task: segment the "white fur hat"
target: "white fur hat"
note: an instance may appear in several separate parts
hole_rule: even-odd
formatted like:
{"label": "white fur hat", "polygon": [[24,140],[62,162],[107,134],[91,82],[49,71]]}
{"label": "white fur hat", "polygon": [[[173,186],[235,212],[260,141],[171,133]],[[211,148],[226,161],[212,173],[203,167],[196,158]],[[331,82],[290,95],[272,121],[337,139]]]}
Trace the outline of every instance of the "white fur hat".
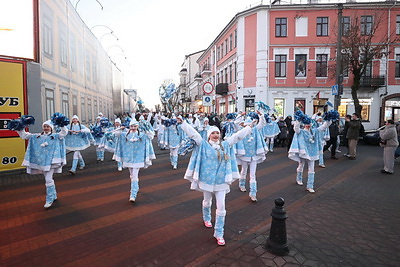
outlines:
{"label": "white fur hat", "polygon": [[244,125],[245,125],[248,126],[246,125],[251,125],[253,121],[253,119],[251,117],[247,117],[245,121],[244,120]]}
{"label": "white fur hat", "polygon": [[116,123],[120,123],[121,124],[122,123],[120,118],[117,118],[117,120],[116,118],[114,122]]}
{"label": "white fur hat", "polygon": [[43,122],[42,126],[46,125],[50,126],[52,130],[54,130],[54,126],[51,121],[52,120],[48,120],[44,122]]}
{"label": "white fur hat", "polygon": [[79,117],[77,115],[73,115],[72,119],[78,119],[76,120],[80,121]]}
{"label": "white fur hat", "polygon": [[129,126],[134,125],[139,125],[139,122],[135,119],[134,118],[130,121]]}
{"label": "white fur hat", "polygon": [[207,140],[208,140],[212,132],[220,132],[220,129],[219,128],[215,126],[211,126],[207,131]]}

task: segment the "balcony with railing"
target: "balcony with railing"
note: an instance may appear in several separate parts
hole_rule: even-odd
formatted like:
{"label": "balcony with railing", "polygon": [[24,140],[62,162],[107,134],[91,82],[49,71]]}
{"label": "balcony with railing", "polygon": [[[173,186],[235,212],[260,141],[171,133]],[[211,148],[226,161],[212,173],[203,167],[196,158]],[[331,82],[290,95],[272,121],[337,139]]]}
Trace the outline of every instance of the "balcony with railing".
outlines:
{"label": "balcony with railing", "polygon": [[201,71],[201,75],[210,75],[212,72],[210,64],[205,64],[204,66],[203,64]]}
{"label": "balcony with railing", "polygon": [[202,81],[203,79],[201,73],[196,73],[194,77],[194,80],[197,81]]}
{"label": "balcony with railing", "polygon": [[373,76],[371,77],[361,77],[360,82],[360,88],[367,89],[377,89],[377,88],[385,86],[385,76]]}
{"label": "balcony with railing", "polygon": [[220,83],[216,85],[216,94],[221,95],[225,95],[227,94],[229,90],[228,83]]}

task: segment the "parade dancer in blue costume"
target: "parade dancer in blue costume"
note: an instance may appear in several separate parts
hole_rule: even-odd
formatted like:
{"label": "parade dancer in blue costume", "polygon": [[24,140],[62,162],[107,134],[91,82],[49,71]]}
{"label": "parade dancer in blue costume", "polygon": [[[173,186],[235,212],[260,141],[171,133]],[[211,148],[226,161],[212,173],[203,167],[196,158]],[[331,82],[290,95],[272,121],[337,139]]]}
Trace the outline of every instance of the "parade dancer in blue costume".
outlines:
{"label": "parade dancer in blue costume", "polygon": [[[117,141],[118,138],[115,133],[118,131],[122,131],[126,128],[122,125],[121,119],[117,118],[114,122],[114,127],[112,127],[108,128],[104,136],[105,141],[104,146],[105,150],[114,153],[113,158],[114,160],[115,158],[115,154]],[[117,169],[118,171],[122,171],[122,162],[117,162]]]}
{"label": "parade dancer in blue costume", "polygon": [[43,128],[43,132],[39,134],[34,134],[24,131],[26,130],[17,131],[20,137],[24,139],[29,140],[28,145],[22,165],[27,167],[27,174],[43,174],[45,178],[46,192],[46,201],[43,208],[50,208],[54,201],[57,200],[57,194],[53,177],[53,173],[62,173],[62,168],[66,163],[66,155],[64,137],[68,134],[68,130],[66,126],[61,127],[61,131],[58,133],[53,132],[54,130],[54,126],[50,120],[44,122],[42,126]]}
{"label": "parade dancer in blue costume", "polygon": [[181,128],[181,126],[177,124],[177,121],[175,116],[174,115],[171,119],[167,120],[164,121],[164,125],[165,127],[163,143],[170,151],[170,158],[172,167],[175,171],[177,169],[178,159],[178,151],[181,141],[185,139],[185,135]]}
{"label": "parade dancer in blue costume", "polygon": [[263,129],[263,133],[264,135],[265,141],[270,152],[273,152],[274,142],[275,137],[280,133],[280,130],[278,124],[276,120],[271,119],[271,121],[267,123]]}
{"label": "parade dancer in blue costume", "polygon": [[[329,141],[330,137],[329,127],[322,131],[317,131],[318,138],[319,138],[318,142],[319,146],[318,145],[319,153],[319,157],[318,161],[319,167],[324,168],[326,167],[324,163],[323,150],[324,147],[326,143],[326,141]],[[318,128],[318,127],[323,125],[323,120],[321,116],[317,114],[314,114],[312,117],[313,121],[314,119],[315,121],[313,125],[313,128]]]}
{"label": "parade dancer in blue costume", "polygon": [[104,160],[104,156],[105,150],[103,146],[102,145],[102,140],[104,136],[104,135],[100,133],[94,133],[94,128],[101,129],[101,131],[103,134],[104,130],[101,125],[101,119],[104,117],[100,116],[100,114],[103,115],[100,112],[98,117],[96,117],[96,121],[94,125],[91,126],[92,133],[94,137],[94,144],[96,147],[96,154],[97,162],[103,162]]}
{"label": "parade dancer in blue costume", "polygon": [[[295,134],[290,148],[289,150],[288,157],[293,160],[298,162],[296,181],[297,184],[301,186],[303,185],[303,178],[302,176],[305,164],[308,163],[308,174],[307,185],[306,190],[311,193],[315,193],[314,186],[315,173],[314,169],[315,161],[319,159],[319,148],[320,144],[318,132],[323,132],[328,128],[332,121],[325,121],[322,125],[317,128],[312,128],[312,121],[310,117],[301,113],[299,110],[295,115],[296,121],[293,122]],[[301,129],[301,122],[304,126],[304,129]]]}
{"label": "parade dancer in blue costume", "polygon": [[[202,137],[203,139],[207,140],[207,131],[208,131],[210,127],[209,123],[209,119],[206,117],[205,119],[204,117],[203,124],[199,126],[197,130],[198,130],[198,131]],[[192,124],[191,126],[193,127]]]}
{"label": "parade dancer in blue costume", "polygon": [[151,141],[154,137],[154,131],[144,132],[139,130],[139,122],[132,118],[128,131],[122,131],[122,129],[116,131],[116,135],[118,136],[116,149],[115,160],[122,163],[122,168],[128,168],[130,173],[131,187],[129,201],[131,202],[135,202],[139,191],[139,179],[138,177],[140,168],[146,168],[152,165],[152,160],[156,158]]}
{"label": "parade dancer in blue costume", "polygon": [[213,195],[215,196],[217,209],[216,210],[216,215],[214,231],[214,236],[217,240],[218,245],[225,245],[224,234],[224,228],[226,212],[225,205],[225,195],[230,192],[230,186],[232,182],[240,177],[238,171],[236,159],[233,148],[233,145],[251,133],[252,129],[248,126],[221,142],[220,137],[220,129],[212,125],[208,131],[208,139],[204,140],[197,131],[186,122],[179,118],[178,121],[181,125],[183,130],[189,138],[192,138],[196,144],[191,156],[184,178],[191,181],[191,189],[203,192],[203,197],[202,208],[204,225],[208,228],[212,228],[211,219],[211,208]]}
{"label": "parade dancer in blue costume", "polygon": [[65,141],[66,149],[70,151],[74,151],[72,165],[71,169],[68,171],[74,176],[79,162],[79,168],[82,169],[85,167],[85,163],[80,151],[84,150],[90,146],[90,129],[80,123],[78,115],[73,115],[71,124],[67,126],[68,128],[69,134],[65,137]]}
{"label": "parade dancer in blue costume", "polygon": [[250,169],[250,175],[249,183],[250,189],[249,196],[252,202],[257,202],[256,192],[257,194],[257,185],[256,174],[257,164],[263,162],[266,158],[266,153],[268,152],[268,148],[263,138],[262,130],[266,124],[265,116],[259,111],[257,111],[258,117],[254,112],[250,113],[244,122],[243,122],[245,126],[253,123],[257,123],[257,125],[253,130],[252,134],[243,139],[242,141],[237,144],[236,152],[237,156],[237,161],[239,165],[242,165],[241,172],[241,176],[239,182],[239,188],[241,192],[246,192],[246,182],[247,170]]}

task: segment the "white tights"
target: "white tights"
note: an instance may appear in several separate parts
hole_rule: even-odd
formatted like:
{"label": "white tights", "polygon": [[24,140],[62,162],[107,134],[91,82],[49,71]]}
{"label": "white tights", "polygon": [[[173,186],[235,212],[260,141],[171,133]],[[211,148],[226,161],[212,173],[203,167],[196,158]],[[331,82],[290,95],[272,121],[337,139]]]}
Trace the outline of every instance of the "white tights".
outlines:
{"label": "white tights", "polygon": [[297,168],[297,172],[303,172],[303,170],[307,161],[308,164],[308,173],[314,173],[314,169],[315,161],[311,160],[307,160],[307,159],[300,158],[300,161]]}
{"label": "white tights", "polygon": [[248,167],[250,166],[250,182],[256,182],[256,176],[257,162],[253,160],[254,161],[248,162],[241,161],[242,166],[241,171],[241,179],[246,179]]}
{"label": "white tights", "polygon": [[175,147],[177,148],[170,148],[170,156],[178,156],[178,151],[179,147]]}
{"label": "white tights", "polygon": [[137,168],[130,168],[129,166],[130,177],[131,181],[139,181],[138,177],[139,171],[141,169]]}
{"label": "white tights", "polygon": [[211,207],[212,203],[212,199],[213,195],[215,195],[216,203],[216,214],[219,216],[224,216],[226,215],[225,204],[225,200],[226,192],[224,191],[208,192],[204,191],[206,192],[203,192],[203,207]]}
{"label": "white tights", "polygon": [[52,167],[49,171],[45,171],[43,172],[45,179],[45,183],[46,187],[49,187],[55,185],[53,177],[54,171],[54,170]]}
{"label": "white tights", "polygon": [[82,159],[83,158],[80,152],[81,151],[74,151],[73,158],[74,159]]}

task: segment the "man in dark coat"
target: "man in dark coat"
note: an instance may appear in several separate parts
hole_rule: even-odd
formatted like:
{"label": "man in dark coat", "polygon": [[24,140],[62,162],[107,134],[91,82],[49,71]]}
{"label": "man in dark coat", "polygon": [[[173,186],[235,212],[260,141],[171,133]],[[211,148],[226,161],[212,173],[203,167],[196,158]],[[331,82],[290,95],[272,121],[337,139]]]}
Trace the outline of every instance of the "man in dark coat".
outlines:
{"label": "man in dark coat", "polygon": [[331,151],[331,158],[334,159],[338,159],[336,156],[337,143],[337,139],[339,134],[339,122],[337,119],[336,121],[332,121],[332,123],[329,127],[330,139],[326,144],[323,149],[323,151],[326,151],[332,144]]}
{"label": "man in dark coat", "polygon": [[289,151],[294,135],[295,134],[294,129],[292,123],[292,117],[293,116],[289,115],[285,118],[285,122],[287,127],[288,132],[287,141],[287,150]]}
{"label": "man in dark coat", "polygon": [[348,140],[348,145],[349,153],[348,157],[352,160],[356,159],[356,150],[359,137],[360,134],[361,122],[358,115],[359,114],[353,113],[351,117],[350,121],[348,121],[348,128],[347,132],[346,137]]}

